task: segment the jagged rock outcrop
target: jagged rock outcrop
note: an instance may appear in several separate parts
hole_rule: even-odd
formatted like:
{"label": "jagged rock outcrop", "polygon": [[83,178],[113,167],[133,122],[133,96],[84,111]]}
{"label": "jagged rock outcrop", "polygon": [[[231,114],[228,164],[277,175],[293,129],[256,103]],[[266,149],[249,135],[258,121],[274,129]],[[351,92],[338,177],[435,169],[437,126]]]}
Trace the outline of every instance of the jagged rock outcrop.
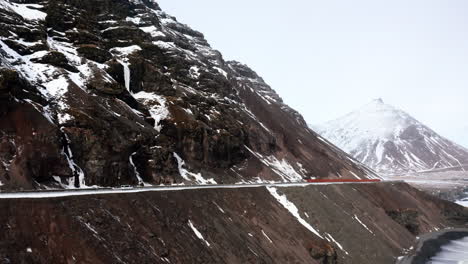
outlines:
{"label": "jagged rock outcrop", "polygon": [[[284,104],[279,96],[253,71],[241,63],[224,61],[220,52],[212,49],[202,35],[160,10],[156,2],[143,0],[66,1],[62,0],[26,1],[0,0],[0,61],[2,86],[0,98],[2,107],[0,136],[2,141],[16,145],[16,153],[0,154],[0,180],[3,189],[20,188],[107,186],[116,186],[125,184],[226,183],[261,181],[298,181],[313,177],[375,177],[373,173],[351,159],[343,152],[317,137],[306,125],[301,115]],[[23,151],[20,146],[30,146],[29,141],[41,141],[41,147],[34,153]],[[13,169],[21,164],[30,164],[19,170]],[[21,128],[27,124],[34,124],[29,130]],[[52,162],[54,168],[46,168]]]}

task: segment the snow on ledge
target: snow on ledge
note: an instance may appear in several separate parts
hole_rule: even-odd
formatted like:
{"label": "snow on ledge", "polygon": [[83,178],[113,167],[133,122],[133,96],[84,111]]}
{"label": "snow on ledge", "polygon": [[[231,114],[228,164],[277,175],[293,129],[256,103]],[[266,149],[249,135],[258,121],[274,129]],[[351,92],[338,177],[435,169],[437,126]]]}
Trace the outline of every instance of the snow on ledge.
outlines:
{"label": "snow on ledge", "polygon": [[194,181],[199,184],[203,185],[212,184],[217,184],[217,182],[213,179],[208,179],[208,180],[202,177],[201,173],[196,174],[188,171],[187,169],[183,168],[185,166],[185,162],[178,154],[174,152],[173,154],[176,159],[178,163],[178,167],[180,175],[187,181]]}
{"label": "snow on ledge", "polygon": [[[272,169],[275,173],[281,177],[283,181],[288,182],[304,182],[304,176],[297,172],[291,164],[285,159],[279,160],[274,156],[269,156],[265,157],[259,153],[255,152],[246,146],[244,147],[261,161],[265,165]],[[301,169],[303,169],[301,164]]]}
{"label": "snow on ledge", "polygon": [[140,46],[136,45],[131,45],[133,46],[123,47],[119,47],[113,48],[109,51],[112,53],[117,53],[122,56],[125,57],[137,51],[143,50],[142,49]]}
{"label": "snow on ledge", "polygon": [[133,95],[136,100],[142,101],[143,104],[148,107],[151,116],[155,121],[155,128],[159,133],[163,127],[159,123],[163,120],[168,118],[171,115],[168,108],[166,99],[162,96],[142,91]]}

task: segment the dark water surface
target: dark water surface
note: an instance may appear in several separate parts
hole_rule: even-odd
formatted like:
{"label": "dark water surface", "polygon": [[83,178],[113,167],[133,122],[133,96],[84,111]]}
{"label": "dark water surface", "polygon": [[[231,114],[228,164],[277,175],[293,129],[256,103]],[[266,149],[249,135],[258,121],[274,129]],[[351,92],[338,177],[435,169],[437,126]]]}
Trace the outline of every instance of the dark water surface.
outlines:
{"label": "dark water surface", "polygon": [[411,255],[405,257],[398,262],[398,264],[468,264],[468,229],[453,229],[451,230],[446,230],[423,235],[420,239],[416,249]]}
{"label": "dark water surface", "polygon": [[446,245],[441,247],[441,251],[438,253],[427,262],[429,264],[468,264],[468,236],[461,239],[452,241]]}

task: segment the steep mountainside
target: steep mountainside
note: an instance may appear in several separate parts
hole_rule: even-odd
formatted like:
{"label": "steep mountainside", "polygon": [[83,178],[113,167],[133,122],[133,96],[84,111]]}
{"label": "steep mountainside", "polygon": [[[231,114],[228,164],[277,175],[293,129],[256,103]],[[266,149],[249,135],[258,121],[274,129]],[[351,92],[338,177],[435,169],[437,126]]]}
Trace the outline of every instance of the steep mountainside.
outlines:
{"label": "steep mountainside", "polygon": [[350,159],[345,153],[323,141],[307,127],[301,115],[283,103],[280,97],[251,69],[237,62],[225,62],[218,51],[212,49],[201,34],[160,10],[156,2],[148,0],[30,0],[26,1],[0,0],[0,185],[5,189],[54,187],[115,186],[124,184],[227,183],[262,181],[301,181],[305,178],[346,177],[375,177],[373,173]]}
{"label": "steep mountainside", "polygon": [[314,127],[321,135],[369,167],[383,174],[396,174],[440,168],[459,166],[468,163],[468,150],[439,135],[403,111],[384,103],[381,99],[377,99],[361,108],[342,117],[319,126]]}
{"label": "steep mountainside", "polygon": [[0,255],[0,263],[217,263],[249,263],[384,264],[395,263],[397,257],[404,254],[420,234],[449,227],[468,225],[468,209],[449,202],[444,202],[420,192],[404,183],[379,183],[354,185],[331,185],[279,188],[216,189],[175,191],[37,199],[0,200]]}

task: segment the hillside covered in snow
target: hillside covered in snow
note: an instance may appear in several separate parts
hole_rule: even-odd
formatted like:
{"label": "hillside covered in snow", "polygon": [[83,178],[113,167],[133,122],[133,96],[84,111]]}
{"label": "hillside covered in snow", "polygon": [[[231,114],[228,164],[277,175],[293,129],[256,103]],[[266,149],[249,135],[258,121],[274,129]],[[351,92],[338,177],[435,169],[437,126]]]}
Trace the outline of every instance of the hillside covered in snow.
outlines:
{"label": "hillside covered in snow", "polygon": [[379,98],[360,108],[335,120],[313,127],[316,131],[331,142],[351,155],[359,161],[382,174],[403,174],[409,172],[419,171],[458,166],[468,163],[468,150],[441,136],[405,112],[385,103]]}

